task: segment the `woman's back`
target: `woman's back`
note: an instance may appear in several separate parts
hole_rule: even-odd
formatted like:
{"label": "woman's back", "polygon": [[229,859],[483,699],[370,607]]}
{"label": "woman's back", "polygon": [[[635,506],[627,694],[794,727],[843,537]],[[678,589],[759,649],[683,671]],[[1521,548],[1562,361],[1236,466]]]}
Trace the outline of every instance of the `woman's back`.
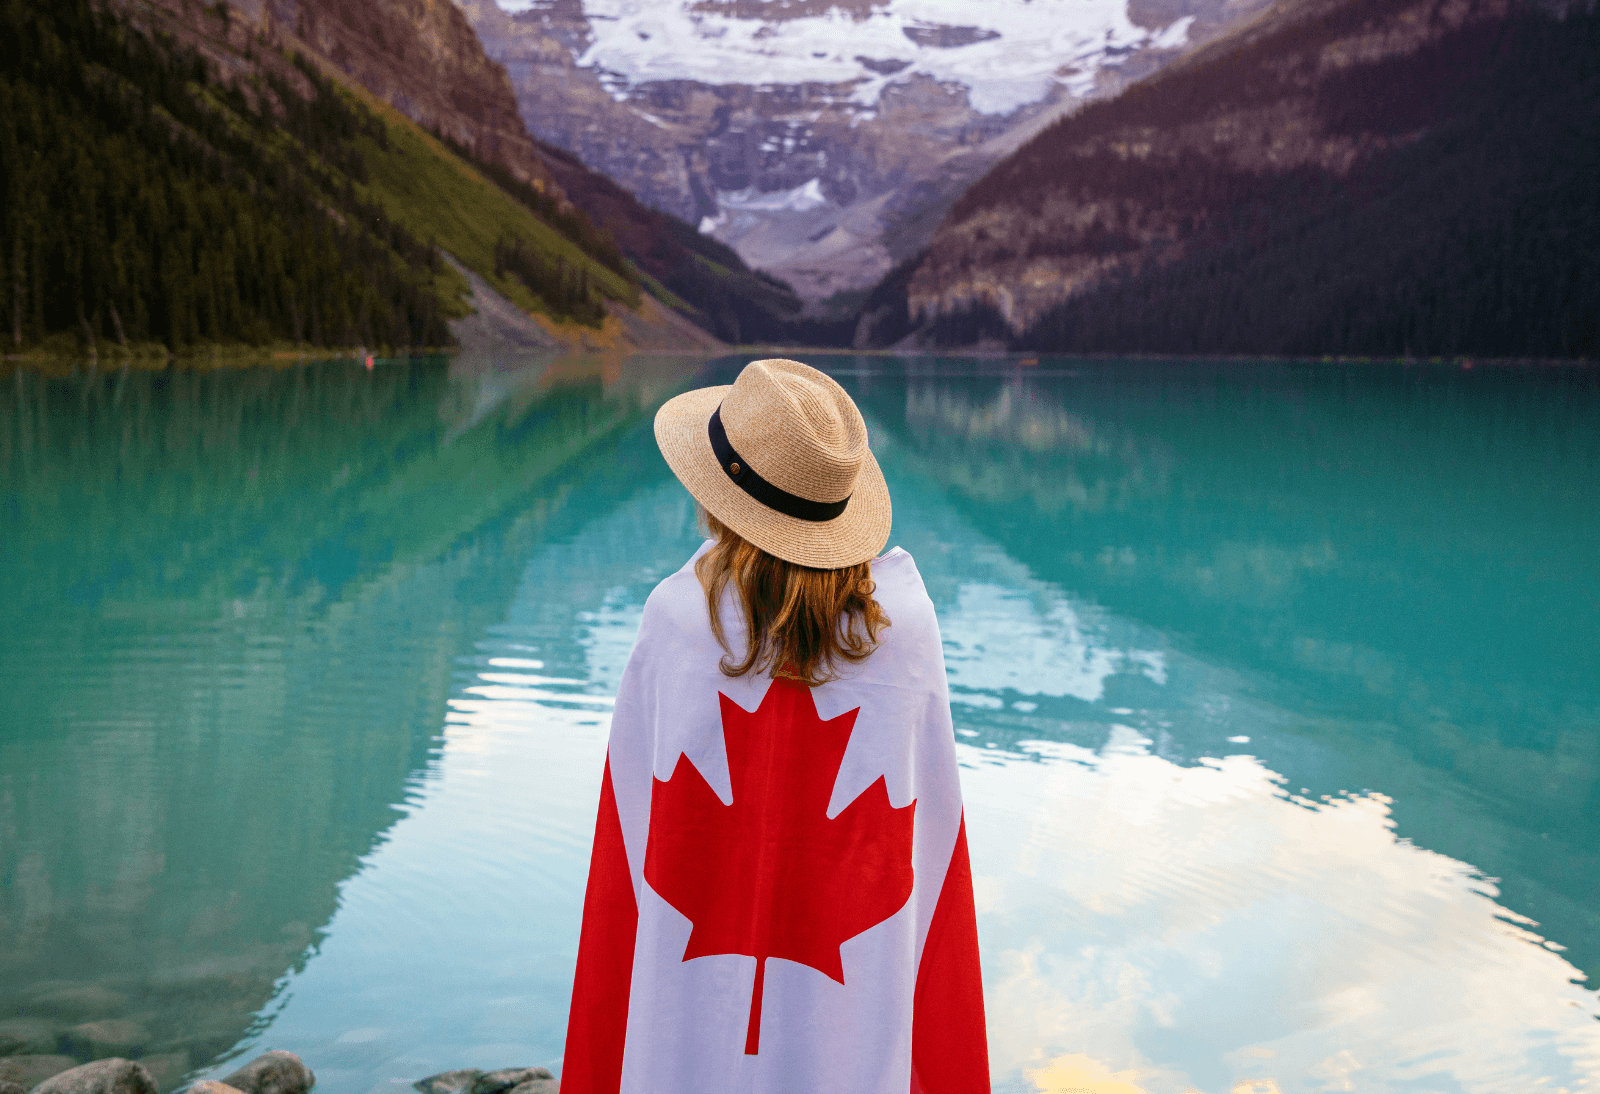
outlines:
{"label": "woman's back", "polygon": [[563,1078],[565,1094],[618,1090],[657,1094],[829,1091],[862,1094],[988,1090],[975,926],[947,695],[936,619],[914,561],[899,549],[871,562],[869,590],[887,620],[859,660],[835,660],[813,688],[783,670],[731,673],[747,652],[748,590],[731,581],[717,589],[720,637],[708,612],[704,565],[708,544],[652,593],[617,697],[588,893]]}

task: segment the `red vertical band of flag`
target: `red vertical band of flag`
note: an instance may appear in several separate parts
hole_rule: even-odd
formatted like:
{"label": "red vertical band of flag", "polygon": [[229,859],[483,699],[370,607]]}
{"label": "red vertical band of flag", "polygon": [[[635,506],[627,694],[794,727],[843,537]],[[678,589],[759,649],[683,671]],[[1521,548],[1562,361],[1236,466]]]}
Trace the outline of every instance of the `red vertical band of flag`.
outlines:
{"label": "red vertical band of flag", "polygon": [[918,968],[913,1009],[911,1094],[989,1094],[990,1084],[981,975],[969,856],[963,816],[950,862],[936,906]]}
{"label": "red vertical band of flag", "polygon": [[617,1094],[620,1086],[639,910],[631,880],[608,758],[604,774],[586,895],[561,1081],[562,1094]]}

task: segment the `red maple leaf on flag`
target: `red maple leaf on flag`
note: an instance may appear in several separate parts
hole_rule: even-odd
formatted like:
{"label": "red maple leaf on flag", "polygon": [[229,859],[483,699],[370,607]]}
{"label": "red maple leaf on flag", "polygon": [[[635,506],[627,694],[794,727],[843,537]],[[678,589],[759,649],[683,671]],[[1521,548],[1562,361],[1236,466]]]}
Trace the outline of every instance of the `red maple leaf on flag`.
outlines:
{"label": "red maple leaf on flag", "polygon": [[687,757],[681,754],[669,780],[654,779],[644,876],[653,890],[694,924],[682,961],[718,954],[740,954],[757,959],[745,1053],[758,1054],[765,965],[768,957],[800,962],[844,984],[840,944],[899,912],[913,891],[912,838],[915,803],[893,808],[882,776],[830,820],[827,810],[859,708],[822,722],[808,686],[780,677],[773,681],[757,710],[750,713],[719,692],[723,732],[732,789],[732,804],[724,804]]}

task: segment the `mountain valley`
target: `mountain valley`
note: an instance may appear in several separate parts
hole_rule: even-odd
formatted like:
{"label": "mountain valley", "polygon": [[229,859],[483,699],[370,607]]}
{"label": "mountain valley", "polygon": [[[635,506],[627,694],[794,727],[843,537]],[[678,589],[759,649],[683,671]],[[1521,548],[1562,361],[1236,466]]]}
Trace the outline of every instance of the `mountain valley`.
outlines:
{"label": "mountain valley", "polygon": [[537,0],[513,12],[490,0],[458,0],[491,57],[505,65],[530,131],[632,191],[645,204],[674,214],[735,249],[748,264],[787,281],[814,312],[838,314],[898,262],[919,250],[964,188],[1050,120],[1086,101],[1111,94],[1262,10],[1267,0],[1074,0],[666,0],[648,5],[605,0]]}
{"label": "mountain valley", "polygon": [[398,348],[505,339],[524,348],[713,350],[728,345],[1023,349],[1038,352],[1591,356],[1600,351],[1600,63],[1600,19],[1590,6],[1551,0],[1093,0],[1067,12],[1052,0],[935,3],[931,0],[540,0],[514,13],[488,0],[73,0],[55,12],[6,8],[14,49],[0,68],[1,301],[12,347],[165,352],[208,345]]}

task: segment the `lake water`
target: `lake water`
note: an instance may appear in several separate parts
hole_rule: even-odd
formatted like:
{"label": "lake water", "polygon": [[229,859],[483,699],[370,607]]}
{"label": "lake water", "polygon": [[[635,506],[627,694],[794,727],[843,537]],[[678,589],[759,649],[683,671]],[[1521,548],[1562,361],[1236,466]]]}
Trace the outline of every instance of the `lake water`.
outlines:
{"label": "lake water", "polygon": [[[894,497],[893,539],[915,556],[941,617],[966,794],[996,1091],[1106,1094],[1600,1091],[1600,858],[1600,375],[1591,370],[1427,365],[817,357],[859,400]],[[446,1067],[559,1064],[610,702],[647,593],[697,546],[693,507],[654,449],[652,411],[678,390],[730,379],[743,360],[330,362],[282,369],[9,375],[0,393],[0,1053],[141,1056],[168,1086],[272,1046],[300,1053],[327,1094],[388,1093]]]}

